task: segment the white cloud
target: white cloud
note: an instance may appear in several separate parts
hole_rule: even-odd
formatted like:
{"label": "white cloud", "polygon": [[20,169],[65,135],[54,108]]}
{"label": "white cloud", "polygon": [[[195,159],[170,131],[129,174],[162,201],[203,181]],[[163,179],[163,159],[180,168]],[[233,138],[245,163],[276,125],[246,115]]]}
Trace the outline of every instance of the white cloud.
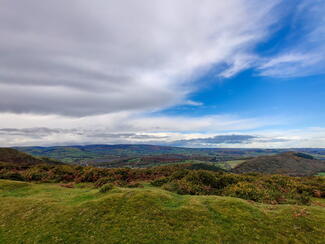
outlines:
{"label": "white cloud", "polygon": [[[246,147],[324,146],[324,132],[321,127],[316,133],[311,129],[293,132],[283,131],[278,132],[260,131],[262,127],[284,123],[277,118],[243,118],[227,115],[193,117],[171,116],[152,116],[150,112],[181,104],[201,107],[200,101],[190,101],[188,95],[196,89],[195,79],[209,71],[212,67],[219,71],[216,75],[222,77],[230,77],[249,67],[258,67],[261,75],[274,76],[295,76],[324,72],[325,42],[325,19],[323,14],[325,7],[323,1],[304,1],[297,13],[297,19],[305,18],[307,34],[304,41],[283,50],[270,58],[258,57],[254,50],[255,45],[270,35],[269,27],[280,19],[273,8],[281,1],[275,0],[231,0],[225,1],[205,0],[201,1],[191,0],[147,0],[131,1],[96,0],[90,1],[36,0],[25,2],[0,0],[0,145],[42,145],[63,144],[165,142],[213,137],[219,135],[246,134],[247,129],[257,138],[239,146]],[[233,144],[221,144],[226,147],[233,147]]]}
{"label": "white cloud", "polygon": [[90,2],[85,0],[72,1],[56,0],[36,0],[24,3],[10,0],[1,0],[0,17],[0,111],[19,113],[58,114],[70,116],[83,116],[121,111],[150,111],[167,107],[177,104],[187,103],[187,95],[195,89],[191,82],[213,66],[226,63],[234,67],[223,76],[230,76],[246,66],[239,57],[249,56],[252,47],[266,35],[267,29],[276,19],[270,12],[277,0],[260,1],[254,0],[203,1],[185,0],[174,1],[170,0],[132,1],[95,0]]}
{"label": "white cloud", "polygon": [[214,136],[216,133],[237,132],[248,130],[252,130],[266,126],[284,123],[273,118],[243,118],[227,115],[195,117],[169,116],[155,116],[125,113],[115,113],[103,115],[90,116],[81,118],[50,115],[11,114],[0,114],[0,146],[37,145],[56,145],[106,143],[167,143],[178,140],[208,137]]}
{"label": "white cloud", "polygon": [[[261,64],[258,68],[262,76],[281,77],[295,77],[319,74],[325,74],[325,68],[325,2],[321,0],[310,1],[304,0],[299,3],[294,10],[294,17],[290,27],[292,30],[287,38],[283,40],[282,46],[278,47],[279,51],[275,55],[268,58],[261,58]],[[288,43],[286,43],[286,39],[290,39]]]}
{"label": "white cloud", "polygon": [[[0,114],[0,146],[29,146],[40,145],[47,146],[51,145],[94,144],[139,143],[172,145],[196,147],[205,147],[278,148],[325,147],[325,128],[319,127],[311,127],[292,130],[272,129],[263,129],[285,124],[291,124],[290,120],[285,121],[276,117],[260,118],[243,118],[227,115],[197,117],[165,116],[152,116],[143,114],[122,112],[103,115],[90,116],[79,118],[54,115],[10,114]],[[234,140],[243,140],[239,143],[234,143]]]}

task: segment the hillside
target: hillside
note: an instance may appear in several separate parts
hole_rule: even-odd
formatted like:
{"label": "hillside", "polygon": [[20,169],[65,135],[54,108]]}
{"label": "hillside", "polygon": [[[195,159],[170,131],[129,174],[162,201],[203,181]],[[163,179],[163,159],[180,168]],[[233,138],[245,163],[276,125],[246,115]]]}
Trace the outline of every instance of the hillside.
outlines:
{"label": "hillside", "polygon": [[[105,165],[109,166],[114,165],[115,167],[121,163],[121,166],[125,166],[129,160],[142,161],[148,161],[146,157],[156,157],[163,156],[164,158],[168,157],[172,161],[193,160],[216,161],[224,161],[236,159],[247,156],[255,156],[260,155],[258,150],[224,149],[202,148],[187,148],[166,146],[148,145],[87,145],[83,146],[65,146],[43,147],[21,147],[15,148],[35,156],[43,156],[57,159],[63,162],[68,163],[99,165]],[[165,159],[161,158],[163,164]],[[129,165],[133,165],[132,161]]]}
{"label": "hillside", "polygon": [[295,176],[314,175],[320,172],[325,171],[325,161],[317,160],[311,156],[306,154],[293,152],[286,152],[277,155],[267,156],[261,156],[248,160],[245,162],[232,169],[232,172],[237,173],[241,173],[256,172],[268,174],[285,174]]}
{"label": "hillside", "polygon": [[37,158],[26,153],[17,150],[12,148],[0,148],[0,162],[17,166],[27,166],[41,164],[49,163],[50,164],[58,164],[60,163],[56,161],[48,158]]}
{"label": "hillside", "polygon": [[[324,243],[325,229],[325,208],[320,206],[272,205],[254,203],[232,197],[178,195],[155,187],[133,188],[135,189],[117,187],[106,193],[101,193],[96,189],[83,185],[73,188],[67,188],[54,184],[37,184],[0,180],[0,243],[9,244],[23,243],[28,244],[37,243],[133,243],[253,243]],[[324,201],[317,204],[324,205]]]}

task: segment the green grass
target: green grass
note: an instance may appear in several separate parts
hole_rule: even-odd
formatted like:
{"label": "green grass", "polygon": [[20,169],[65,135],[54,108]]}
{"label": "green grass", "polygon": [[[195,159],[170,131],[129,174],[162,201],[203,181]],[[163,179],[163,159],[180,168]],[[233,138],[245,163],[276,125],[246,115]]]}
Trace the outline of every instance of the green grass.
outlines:
{"label": "green grass", "polygon": [[57,184],[37,184],[0,180],[0,244],[31,243],[324,243],[325,229],[325,209],[319,202],[318,206],[274,205],[257,204],[231,197],[179,195],[146,185],[142,188],[116,188],[109,192],[103,194],[88,185],[83,185],[72,189],[62,187]]}
{"label": "green grass", "polygon": [[321,172],[315,175],[319,176],[325,176],[325,172]]}
{"label": "green grass", "polygon": [[231,161],[218,162],[214,164],[219,167],[224,169],[229,170],[236,167],[238,165],[246,161],[247,160],[229,160]]}
{"label": "green grass", "polygon": [[188,164],[198,164],[202,163],[207,164],[211,164],[210,162],[198,160],[182,160],[184,161],[173,162],[169,162],[155,163],[143,165],[143,167],[147,168],[148,167],[166,166],[171,165]]}

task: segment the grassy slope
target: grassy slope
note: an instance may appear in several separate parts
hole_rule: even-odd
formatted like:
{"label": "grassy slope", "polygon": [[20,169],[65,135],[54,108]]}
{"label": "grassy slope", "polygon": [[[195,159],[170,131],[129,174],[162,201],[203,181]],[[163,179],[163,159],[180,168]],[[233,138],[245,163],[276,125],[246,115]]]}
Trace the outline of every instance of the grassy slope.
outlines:
{"label": "grassy slope", "polygon": [[325,229],[325,208],[320,206],[268,205],[252,203],[235,198],[212,196],[181,196],[157,188],[149,187],[132,189],[122,188],[115,189],[108,193],[103,194],[89,187],[69,189],[53,184],[32,184],[1,180],[0,185],[0,243],[91,243],[324,243]]}

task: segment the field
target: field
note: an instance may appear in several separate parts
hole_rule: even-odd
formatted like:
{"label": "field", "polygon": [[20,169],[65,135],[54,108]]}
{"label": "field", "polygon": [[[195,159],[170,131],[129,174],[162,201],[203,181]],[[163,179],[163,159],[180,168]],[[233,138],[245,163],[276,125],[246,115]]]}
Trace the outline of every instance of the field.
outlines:
{"label": "field", "polygon": [[180,195],[147,185],[142,188],[125,188],[117,187],[106,193],[101,193],[88,184],[80,184],[73,188],[62,187],[58,184],[39,184],[0,180],[0,243],[105,243],[324,243],[325,229],[325,211],[323,199],[319,199],[310,206],[284,205],[271,205],[256,203],[235,198],[215,196],[198,196]]}

